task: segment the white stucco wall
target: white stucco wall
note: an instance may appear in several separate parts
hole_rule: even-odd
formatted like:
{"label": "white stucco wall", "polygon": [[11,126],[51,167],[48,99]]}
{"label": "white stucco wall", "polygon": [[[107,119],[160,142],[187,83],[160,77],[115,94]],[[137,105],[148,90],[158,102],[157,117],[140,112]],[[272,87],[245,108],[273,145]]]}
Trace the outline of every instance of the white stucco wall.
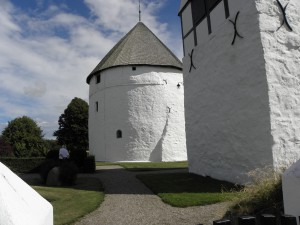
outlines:
{"label": "white stucco wall", "polygon": [[223,24],[225,22],[226,16],[225,17],[224,3],[222,2],[216,6],[210,14],[211,26],[212,32],[216,32],[218,30],[219,26]]}
{"label": "white stucco wall", "polygon": [[51,204],[43,198],[34,190],[15,174],[4,165],[0,162],[0,224],[3,225],[53,225],[53,208]]}
{"label": "white stucco wall", "polygon": [[[240,11],[237,26],[238,31],[244,38],[236,37],[235,44],[231,45],[234,34],[233,25],[227,20],[219,24],[217,29],[212,28],[213,31],[206,40],[194,47],[194,64],[197,69],[190,72],[190,58],[187,54],[183,60],[184,68],[186,128],[188,157],[190,172],[196,173],[234,182],[243,183],[248,181],[247,171],[272,165],[276,168],[287,165],[299,158],[299,99],[299,28],[299,1],[291,0],[287,8],[287,13],[292,24],[295,28],[294,32],[290,32],[284,27],[277,31],[282,17],[277,2],[272,0],[246,1],[229,0],[230,19],[234,21],[236,12]],[[287,2],[281,1],[284,6]]]}
{"label": "white stucco wall", "polygon": [[183,35],[185,35],[190,31],[193,26],[193,21],[191,15],[190,17],[191,13],[191,3],[188,3],[188,4],[185,9],[182,13],[182,17],[183,31]]}
{"label": "white stucco wall", "polygon": [[282,14],[277,3],[272,1],[256,0],[256,7],[260,13],[259,15],[261,35],[261,39],[264,51],[266,74],[268,82],[268,91],[270,106],[271,132],[274,143],[272,147],[274,164],[275,168],[286,168],[300,158],[300,17],[299,13],[300,7],[300,0],[280,1],[284,7],[288,3],[286,10],[286,14],[293,31],[289,31],[285,25],[278,30],[283,19]]}
{"label": "white stucco wall", "polygon": [[[184,57],[185,106],[188,159],[190,172],[214,177],[219,179],[242,183],[247,181],[247,172],[254,169],[272,164],[272,139],[270,133],[270,122],[267,80],[265,74],[265,63],[262,46],[260,39],[258,15],[253,0],[241,8],[237,26],[239,32],[245,39],[237,38],[235,44],[231,45],[234,34],[233,26],[227,19],[219,26],[217,31],[211,33],[209,39],[204,43],[195,47],[193,57],[196,70],[192,69],[189,74],[190,62],[190,57]],[[235,15],[230,15],[230,19],[234,20]]]}
{"label": "white stucco wall", "polygon": [[[90,80],[90,86],[89,132],[90,148],[91,153],[95,155],[97,161],[178,161],[187,159],[185,134],[183,84],[182,72],[174,69],[159,67],[137,66],[135,72],[130,65],[125,67],[117,67],[106,70],[101,73],[101,83],[95,84],[95,76]],[[95,111],[93,103],[99,101],[99,112]],[[116,134],[117,130],[122,130],[122,138],[117,139]],[[182,84],[180,88],[176,87],[178,83]]]}
{"label": "white stucco wall", "polygon": [[282,188],[283,192],[284,208],[284,213],[288,215],[296,216],[298,225],[299,225],[299,221],[298,219],[300,216],[300,207],[299,203],[300,195],[300,160],[295,163],[289,168],[285,171],[282,177]]}
{"label": "white stucco wall", "polygon": [[188,1],[189,0],[181,0],[179,11],[183,8]]}
{"label": "white stucco wall", "polygon": [[[230,16],[227,20],[225,14],[224,3],[223,1],[218,4],[213,10],[210,14],[211,26],[211,33],[209,34],[207,22],[206,18],[201,21],[196,27],[197,39],[197,47],[202,45],[211,39],[213,39],[218,32],[218,31],[223,24],[228,22],[228,19],[234,20],[237,12],[246,8],[250,1],[248,0],[228,0],[228,4]],[[182,26],[184,36],[192,27],[191,7],[189,2],[189,7],[182,11]],[[183,39],[184,45],[185,56],[187,56],[195,46],[194,35],[192,31],[187,38]],[[180,5],[184,5],[186,1],[182,0]]]}

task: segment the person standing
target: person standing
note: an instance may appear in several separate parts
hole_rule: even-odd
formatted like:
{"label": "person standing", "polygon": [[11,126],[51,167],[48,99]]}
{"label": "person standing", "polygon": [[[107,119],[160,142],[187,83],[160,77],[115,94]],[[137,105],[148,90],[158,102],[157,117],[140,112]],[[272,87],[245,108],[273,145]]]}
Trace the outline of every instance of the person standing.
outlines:
{"label": "person standing", "polygon": [[59,150],[59,159],[62,160],[70,158],[69,157],[69,152],[66,147],[65,145],[62,145],[60,149]]}

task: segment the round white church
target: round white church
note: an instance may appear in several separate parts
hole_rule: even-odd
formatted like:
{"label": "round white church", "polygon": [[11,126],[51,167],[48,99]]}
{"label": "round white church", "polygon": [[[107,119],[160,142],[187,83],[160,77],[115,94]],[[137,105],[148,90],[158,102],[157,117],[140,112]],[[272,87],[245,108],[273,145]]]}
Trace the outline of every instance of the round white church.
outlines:
{"label": "round white church", "polygon": [[182,70],[182,62],[140,21],[133,29],[122,38],[100,62],[87,78],[89,86],[89,145],[90,153],[95,155],[96,161],[149,161],[153,162],[168,161],[178,161],[187,160],[185,132],[184,105],[184,94]]}

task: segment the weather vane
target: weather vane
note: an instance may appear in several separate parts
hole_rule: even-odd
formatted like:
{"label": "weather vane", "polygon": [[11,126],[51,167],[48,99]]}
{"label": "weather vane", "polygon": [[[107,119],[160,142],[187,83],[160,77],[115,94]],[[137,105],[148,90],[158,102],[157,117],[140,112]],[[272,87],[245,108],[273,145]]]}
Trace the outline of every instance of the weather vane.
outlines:
{"label": "weather vane", "polygon": [[141,11],[140,4],[140,0],[139,1],[139,22],[141,22]]}

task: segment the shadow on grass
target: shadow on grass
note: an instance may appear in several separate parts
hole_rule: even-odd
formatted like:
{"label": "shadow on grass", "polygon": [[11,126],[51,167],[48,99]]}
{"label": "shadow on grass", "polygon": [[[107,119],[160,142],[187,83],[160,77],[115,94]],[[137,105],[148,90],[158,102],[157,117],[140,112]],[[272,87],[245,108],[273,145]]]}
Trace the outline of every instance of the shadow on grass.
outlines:
{"label": "shadow on grass", "polygon": [[154,190],[154,193],[180,193],[184,192],[197,193],[206,193],[204,192],[213,193],[219,193],[223,191],[230,191],[237,188],[237,186],[231,183],[224,181],[217,180],[209,177],[205,177],[194,174],[188,173],[162,173],[158,174],[143,174],[137,175],[137,178],[147,185],[151,190]]}
{"label": "shadow on grass", "polygon": [[[99,178],[92,177],[88,175],[86,176],[80,174],[77,178],[75,184],[71,186],[62,186],[52,187],[55,188],[64,188],[80,190],[87,191],[92,191],[103,192],[104,190],[103,186]],[[47,187],[42,181],[42,180],[38,174],[33,175],[29,176],[24,175],[20,177],[28,184],[32,186],[36,186]]]}
{"label": "shadow on grass", "polygon": [[149,168],[145,167],[147,168],[125,168],[126,170],[136,172],[148,172],[155,171],[153,172],[158,171],[171,171],[180,170],[188,172],[188,169],[186,168]]}
{"label": "shadow on grass", "polygon": [[147,174],[137,175],[137,178],[141,180],[145,185],[161,198],[164,202],[173,206],[180,207],[199,206],[213,204],[232,200],[235,194],[234,191],[241,188],[229,182],[224,181],[216,180],[209,177],[205,177],[193,174],[187,173],[161,173],[159,174]]}

